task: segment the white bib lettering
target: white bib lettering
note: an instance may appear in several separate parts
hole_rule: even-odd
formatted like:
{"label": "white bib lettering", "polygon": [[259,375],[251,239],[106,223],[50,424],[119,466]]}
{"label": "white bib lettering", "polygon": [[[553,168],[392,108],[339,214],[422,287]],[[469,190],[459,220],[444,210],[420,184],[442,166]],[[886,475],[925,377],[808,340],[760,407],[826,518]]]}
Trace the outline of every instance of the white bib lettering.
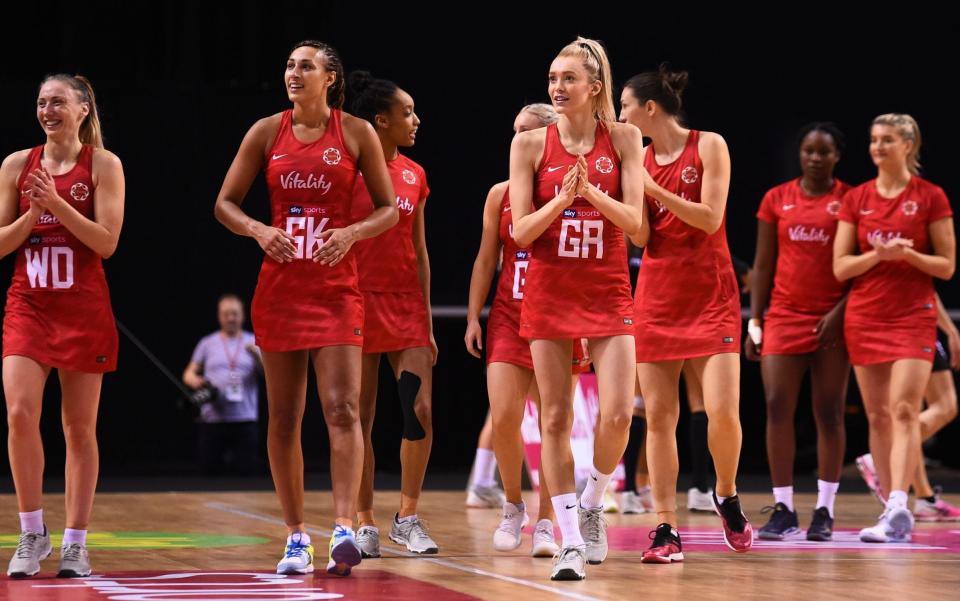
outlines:
{"label": "white bib lettering", "polygon": [[26,260],[26,270],[30,287],[36,289],[70,289],[74,284],[74,253],[70,247],[43,247],[39,249],[25,248]]}
{"label": "white bib lettering", "polygon": [[591,258],[591,246],[594,250],[592,258],[603,259],[603,220],[596,220],[562,219],[558,250],[558,255],[562,257],[577,258]]}
{"label": "white bib lettering", "polygon": [[286,217],[286,229],[287,233],[293,236],[296,248],[295,253],[295,259],[308,259],[313,257],[314,247],[319,247],[322,243],[320,236],[330,219],[326,217],[319,219],[319,225],[314,226],[316,222],[313,216],[299,217]]}
{"label": "white bib lettering", "polygon": [[527,269],[528,269],[529,261],[515,261],[515,266],[513,286],[513,299],[523,299],[523,289],[525,285],[525,277]]}

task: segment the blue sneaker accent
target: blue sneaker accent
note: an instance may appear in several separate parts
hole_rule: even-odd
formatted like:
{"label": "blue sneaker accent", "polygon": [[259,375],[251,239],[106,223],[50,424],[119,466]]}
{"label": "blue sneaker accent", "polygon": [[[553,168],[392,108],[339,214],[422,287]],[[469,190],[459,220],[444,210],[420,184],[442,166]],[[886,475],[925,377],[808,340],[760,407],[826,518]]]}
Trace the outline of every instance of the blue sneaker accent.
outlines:
{"label": "blue sneaker accent", "polygon": [[313,571],[313,562],[314,550],[312,546],[309,542],[309,538],[304,539],[303,533],[295,533],[288,538],[288,542],[284,552],[284,556],[277,565],[277,574],[306,574]]}
{"label": "blue sneaker accent", "polygon": [[361,560],[361,551],[352,529],[337,525],[334,530],[329,543],[329,561],[327,567],[327,573],[343,576],[349,575],[353,566],[360,564]]}

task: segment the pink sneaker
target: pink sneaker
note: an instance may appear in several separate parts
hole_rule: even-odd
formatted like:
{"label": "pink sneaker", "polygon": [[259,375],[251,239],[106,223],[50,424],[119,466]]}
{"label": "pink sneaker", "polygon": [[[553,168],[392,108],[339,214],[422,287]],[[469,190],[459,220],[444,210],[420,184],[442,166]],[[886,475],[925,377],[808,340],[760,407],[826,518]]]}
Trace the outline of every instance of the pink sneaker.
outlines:
{"label": "pink sneaker", "polygon": [[960,521],[960,509],[952,505],[941,498],[941,490],[937,486],[934,496],[936,500],[932,503],[922,498],[917,498],[915,502],[914,511],[914,516],[917,521],[924,522],[956,522]]}
{"label": "pink sneaker", "polygon": [[752,549],[753,537],[753,528],[742,511],[738,495],[730,496],[721,504],[714,492],[712,498],[716,512],[721,517],[724,541],[729,548],[738,553],[744,553]]}
{"label": "pink sneaker", "polygon": [[882,505],[886,506],[886,496],[880,485],[880,483],[872,457],[870,453],[857,457],[855,461],[857,469],[870,490]]}

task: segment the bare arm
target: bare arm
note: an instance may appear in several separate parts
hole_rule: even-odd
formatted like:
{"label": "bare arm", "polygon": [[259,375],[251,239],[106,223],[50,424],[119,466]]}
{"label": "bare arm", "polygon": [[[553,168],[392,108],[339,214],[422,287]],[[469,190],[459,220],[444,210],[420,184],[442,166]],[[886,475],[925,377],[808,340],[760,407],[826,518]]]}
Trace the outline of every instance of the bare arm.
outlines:
{"label": "bare arm", "polygon": [[479,359],[483,346],[482,329],[480,325],[480,314],[488,294],[493,276],[495,272],[500,249],[499,238],[500,204],[506,189],[505,185],[499,184],[492,187],[488,194],[484,205],[481,241],[472,269],[468,296],[467,327],[464,339],[468,352]]}
{"label": "bare arm", "polygon": [[948,280],[953,276],[956,264],[956,244],[952,218],[947,217],[936,221],[929,224],[929,232],[931,243],[933,247],[933,254],[926,254],[918,252],[911,248],[904,248],[904,260],[911,265],[926,274],[941,279]]}
{"label": "bare arm", "polygon": [[429,330],[434,366],[437,360],[438,350],[434,339],[432,315],[431,294],[431,270],[425,235],[425,211],[426,197],[418,205],[413,225],[413,239],[417,262],[417,271],[422,293],[426,307],[426,317]]}
{"label": "bare arm", "polygon": [[[635,126],[624,124],[613,124],[611,128],[611,138],[621,157],[621,183],[623,202],[618,202],[585,180],[581,180],[580,194],[606,217],[629,236],[640,236],[645,223],[643,210],[644,186],[644,176],[642,134]],[[579,160],[582,171],[586,172],[587,167],[585,159],[581,156]]]}
{"label": "bare arm", "polygon": [[22,169],[25,164],[29,151],[20,151],[7,156],[0,166],[0,258],[17,250],[27,238],[43,211],[39,205],[31,202],[30,210],[19,216],[17,215],[19,208],[19,192],[17,188],[17,180]]}
{"label": "bare arm", "polygon": [[880,261],[877,251],[872,249],[862,254],[855,254],[857,239],[857,229],[855,224],[840,220],[838,226],[833,249],[833,271],[836,278],[840,281],[844,281],[862,275],[877,265]]}
{"label": "bare arm", "polygon": [[696,203],[687,201],[660,186],[647,176],[646,181],[646,194],[657,200],[682,221],[709,234],[716,232],[722,224],[729,190],[730,172],[730,161],[729,152],[725,141],[720,135],[705,131],[698,142],[698,146],[703,166],[701,193],[701,203]]}
{"label": "bare arm", "polygon": [[955,324],[951,318],[939,295],[935,293],[935,299],[937,314],[937,323],[938,327],[946,332],[950,332],[952,331],[960,334]]}
{"label": "bare arm", "polygon": [[327,265],[336,265],[356,241],[375,237],[398,223],[399,214],[396,204],[396,197],[383,154],[382,146],[372,126],[368,121],[356,118],[345,114],[342,121],[345,136],[349,145],[355,145],[358,164],[374,207],[373,212],[365,218],[346,227],[327,230],[321,233],[323,243],[314,253],[314,260]]}
{"label": "bare arm", "polygon": [[773,283],[775,265],[778,252],[776,225],[758,218],[757,243],[750,285],[750,297],[751,319],[761,320],[768,305]]}
{"label": "bare arm", "polygon": [[278,262],[289,262],[293,260],[296,252],[293,237],[283,230],[260,222],[248,216],[241,208],[243,202],[256,176],[262,168],[269,144],[276,134],[280,121],[279,114],[260,120],[252,126],[245,136],[227,173],[217,198],[214,210],[215,217],[232,232],[239,235],[254,238],[268,256]]}
{"label": "bare arm", "polygon": [[26,181],[33,189],[31,199],[49,212],[82,243],[104,258],[109,258],[116,251],[123,219],[124,207],[124,176],[121,162],[115,155],[106,150],[96,149],[92,159],[93,182],[96,189],[95,196],[95,211],[94,220],[88,219],[57,194],[54,178],[44,171],[39,169],[27,175]]}
{"label": "bare arm", "polygon": [[521,133],[515,136],[511,145],[510,160],[510,179],[509,190],[511,202],[514,239],[520,247],[530,246],[550,225],[562,211],[573,202],[580,172],[580,168],[572,167],[565,175],[561,189],[555,197],[539,209],[533,210],[532,200],[536,163],[544,147],[546,131],[541,129]]}

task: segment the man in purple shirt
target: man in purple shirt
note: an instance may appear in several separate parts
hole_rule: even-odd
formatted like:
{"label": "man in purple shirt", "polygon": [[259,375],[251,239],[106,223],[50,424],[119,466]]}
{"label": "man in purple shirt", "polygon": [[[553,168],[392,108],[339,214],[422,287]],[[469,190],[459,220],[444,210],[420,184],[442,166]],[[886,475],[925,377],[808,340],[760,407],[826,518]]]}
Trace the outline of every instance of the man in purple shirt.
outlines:
{"label": "man in purple shirt", "polygon": [[218,302],[219,330],[203,338],[197,345],[190,362],[183,373],[183,382],[194,391],[209,383],[215,390],[212,400],[202,406],[198,422],[198,450],[200,463],[204,473],[213,475],[225,472],[247,474],[259,472],[260,459],[258,413],[258,379],[262,366],[259,349],[255,346],[253,334],[243,330],[244,311],[241,299],[234,294],[224,294]]}

